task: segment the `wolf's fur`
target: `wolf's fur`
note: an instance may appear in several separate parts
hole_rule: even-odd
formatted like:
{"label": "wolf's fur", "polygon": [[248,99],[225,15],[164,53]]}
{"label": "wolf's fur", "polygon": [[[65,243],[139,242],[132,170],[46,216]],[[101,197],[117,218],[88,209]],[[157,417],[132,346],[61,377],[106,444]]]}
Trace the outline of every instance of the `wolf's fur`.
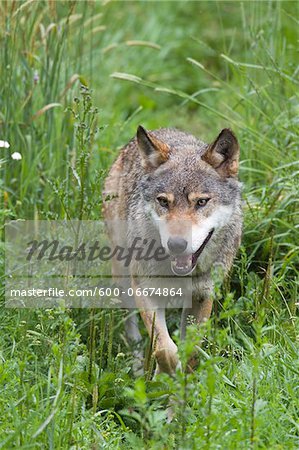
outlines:
{"label": "wolf's fur", "polygon": [[[139,224],[139,229],[131,230],[142,236],[152,233],[157,235],[163,247],[170,253],[169,242],[183,242],[187,246],[183,253],[189,262],[192,254],[208,239],[199,257],[192,275],[193,281],[192,307],[182,313],[181,334],[185,335],[186,320],[189,315],[194,316],[199,323],[209,318],[212,308],[213,283],[211,276],[211,269],[219,264],[222,268],[224,276],[229,270],[240,243],[242,224],[241,201],[241,187],[237,179],[239,156],[239,145],[233,133],[228,129],[224,129],[212,144],[208,145],[189,134],[175,129],[166,128],[148,132],[139,126],[136,137],[123,148],[111,169],[105,185],[105,196],[111,197],[109,201],[104,201],[104,216],[108,221],[120,219],[127,221],[130,234],[130,221]],[[162,371],[172,373],[179,364],[176,346],[169,335],[163,309],[156,310],[155,316],[151,307],[158,307],[154,300],[149,298],[136,298],[136,306],[143,308],[141,315],[149,333],[151,333],[153,320],[156,343],[157,372]],[[137,341],[141,338],[135,321],[131,320],[128,324],[132,338]],[[140,262],[136,270],[142,273],[151,273],[151,264],[159,264],[155,262],[148,262],[144,267]],[[113,229],[108,230],[112,241],[117,244],[119,230]],[[171,268],[161,263],[160,273],[173,275]],[[174,270],[181,270],[183,258],[178,256],[174,263]],[[132,287],[136,288],[136,281],[132,279]]]}

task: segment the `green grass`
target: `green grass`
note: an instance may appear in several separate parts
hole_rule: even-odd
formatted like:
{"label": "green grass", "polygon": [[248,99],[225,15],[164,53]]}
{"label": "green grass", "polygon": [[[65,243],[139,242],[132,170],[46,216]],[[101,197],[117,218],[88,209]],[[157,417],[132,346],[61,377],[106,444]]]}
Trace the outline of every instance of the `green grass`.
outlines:
{"label": "green grass", "polygon": [[[223,127],[232,127],[241,144],[240,178],[243,183],[245,221],[243,243],[230,278],[216,294],[214,316],[202,330],[190,329],[187,341],[178,343],[182,360],[204,336],[199,369],[194,374],[177,374],[175,380],[163,375],[154,380],[132,377],[132,357],[124,335],[122,311],[78,310],[12,310],[1,307],[0,358],[0,449],[174,448],[274,449],[299,448],[299,424],[298,227],[298,86],[298,2],[241,2],[0,2],[0,139],[10,142],[10,149],[0,149],[2,202],[1,215],[2,219],[59,219],[70,218],[97,219],[101,217],[101,188],[103,179],[118,151],[135,133],[139,123],[148,128],[175,126],[191,132],[206,141],[212,140]],[[165,408],[170,394],[177,417],[170,425],[165,422]],[[170,318],[171,327],[175,331],[178,318],[174,313]],[[13,160],[10,155],[16,151],[22,154],[22,161]],[[90,92],[80,89],[80,83],[89,86]]]}

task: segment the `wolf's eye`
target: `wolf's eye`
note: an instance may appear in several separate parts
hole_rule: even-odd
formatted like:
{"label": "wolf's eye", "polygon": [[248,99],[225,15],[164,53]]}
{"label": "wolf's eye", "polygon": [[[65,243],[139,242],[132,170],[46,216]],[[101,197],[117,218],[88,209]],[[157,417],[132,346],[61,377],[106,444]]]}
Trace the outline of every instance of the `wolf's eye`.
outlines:
{"label": "wolf's eye", "polygon": [[196,203],[196,207],[199,208],[203,207],[207,204],[210,199],[208,198],[201,198],[197,200]]}
{"label": "wolf's eye", "polygon": [[157,200],[161,207],[166,208],[170,207],[169,206],[169,202],[167,198],[163,196],[159,196],[158,195]]}

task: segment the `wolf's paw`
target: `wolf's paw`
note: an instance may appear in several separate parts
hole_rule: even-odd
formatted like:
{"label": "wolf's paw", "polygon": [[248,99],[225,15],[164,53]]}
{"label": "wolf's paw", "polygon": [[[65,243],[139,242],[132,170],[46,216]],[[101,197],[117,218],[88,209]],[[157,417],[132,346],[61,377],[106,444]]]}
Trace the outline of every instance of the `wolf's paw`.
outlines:
{"label": "wolf's paw", "polygon": [[157,366],[155,374],[156,375],[162,372],[165,373],[169,373],[167,374],[173,375],[177,369],[181,366],[178,356],[177,348],[174,344],[174,346],[167,348],[162,348],[155,351],[155,355],[157,362]]}

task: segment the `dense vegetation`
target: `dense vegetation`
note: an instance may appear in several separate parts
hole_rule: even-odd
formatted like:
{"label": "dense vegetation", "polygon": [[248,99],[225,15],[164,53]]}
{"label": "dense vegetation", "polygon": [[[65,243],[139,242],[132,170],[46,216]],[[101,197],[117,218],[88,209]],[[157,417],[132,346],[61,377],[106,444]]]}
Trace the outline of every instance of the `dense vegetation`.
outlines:
{"label": "dense vegetation", "polygon": [[[245,221],[243,243],[230,278],[216,294],[213,318],[199,330],[191,328],[186,342],[177,341],[183,361],[204,335],[199,368],[194,374],[178,373],[175,380],[165,375],[152,380],[149,373],[136,379],[131,373],[132,357],[123,330],[124,311],[49,309],[6,309],[2,300],[0,343],[0,448],[34,449],[149,448],[158,449],[241,448],[294,449],[299,447],[299,381],[298,262],[298,29],[298,2],[241,2],[63,2],[30,0],[25,2],[0,2],[0,139],[10,142],[10,148],[1,148],[2,221],[16,219],[101,218],[101,183],[119,148],[132,137],[139,123],[150,129],[165,126],[175,126],[191,132],[206,141],[212,140],[223,127],[232,127],[242,145],[240,177],[244,185],[244,209]],[[165,408],[170,394],[177,417],[168,425],[165,420]],[[174,330],[178,315],[171,314],[170,320]],[[22,159],[12,159],[13,152],[21,153]],[[145,348],[150,344],[144,332]]]}

